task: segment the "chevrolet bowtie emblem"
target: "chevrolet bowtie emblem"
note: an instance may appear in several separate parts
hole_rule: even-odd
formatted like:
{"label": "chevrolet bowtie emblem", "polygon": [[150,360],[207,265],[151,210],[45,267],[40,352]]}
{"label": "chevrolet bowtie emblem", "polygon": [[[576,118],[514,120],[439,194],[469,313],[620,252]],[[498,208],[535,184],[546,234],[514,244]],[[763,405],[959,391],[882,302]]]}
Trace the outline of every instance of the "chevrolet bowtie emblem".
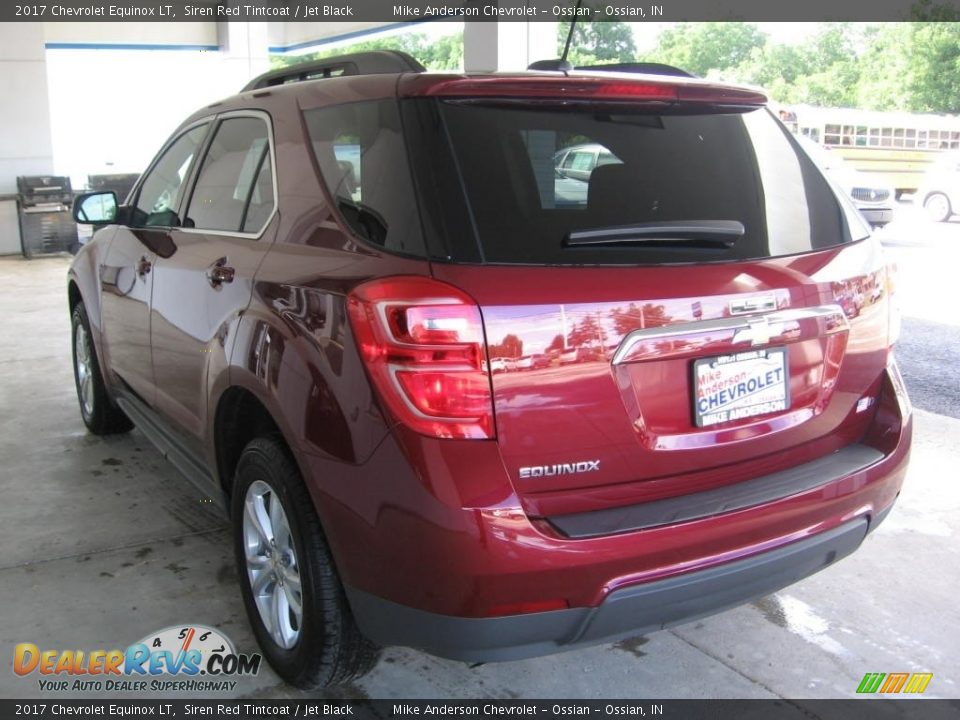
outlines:
{"label": "chevrolet bowtie emblem", "polygon": [[750,342],[751,346],[759,346],[768,344],[772,337],[779,335],[783,332],[782,324],[778,323],[771,325],[765,317],[748,319],[748,327],[738,330],[735,334],[733,340],[734,343]]}

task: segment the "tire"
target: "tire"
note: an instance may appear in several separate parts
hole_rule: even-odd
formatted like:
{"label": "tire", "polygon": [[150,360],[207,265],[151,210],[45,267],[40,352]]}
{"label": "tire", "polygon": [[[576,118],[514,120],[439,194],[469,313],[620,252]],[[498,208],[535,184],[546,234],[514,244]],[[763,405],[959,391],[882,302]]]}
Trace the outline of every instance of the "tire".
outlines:
{"label": "tire", "polygon": [[89,431],[96,435],[107,435],[127,432],[133,428],[133,424],[120,408],[116,407],[109,398],[103,378],[92,337],[89,321],[84,305],[81,301],[75,307],[72,314],[72,353],[75,384],[82,419]]}
{"label": "tire", "polygon": [[952,213],[951,203],[948,197],[942,193],[935,192],[929,194],[924,200],[923,206],[928,218],[936,222],[945,222],[951,217]]}
{"label": "tire", "polygon": [[[311,498],[288,451],[278,437],[256,438],[247,445],[239,458],[231,500],[231,513],[238,574],[247,615],[263,654],[275,672],[289,684],[309,691],[342,684],[368,673],[376,664],[381,650],[363,635],[356,626]],[[298,619],[294,606],[299,598],[301,613]]]}

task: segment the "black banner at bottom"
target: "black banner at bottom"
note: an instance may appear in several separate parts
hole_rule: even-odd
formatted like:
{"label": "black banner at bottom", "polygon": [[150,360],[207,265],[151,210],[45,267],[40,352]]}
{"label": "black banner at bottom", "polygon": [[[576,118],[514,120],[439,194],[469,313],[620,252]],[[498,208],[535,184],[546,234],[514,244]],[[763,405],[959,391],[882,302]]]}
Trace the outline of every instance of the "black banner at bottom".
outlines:
{"label": "black banner at bottom", "polygon": [[80,700],[76,699],[0,700],[0,718],[95,718],[208,718],[218,720],[249,720],[267,718],[389,718],[514,717],[569,718],[573,717],[616,718],[654,718],[658,720],[837,720],[886,720],[951,720],[960,718],[960,701],[918,698],[908,700],[862,699],[840,700],[562,700],[340,700],[179,700]]}

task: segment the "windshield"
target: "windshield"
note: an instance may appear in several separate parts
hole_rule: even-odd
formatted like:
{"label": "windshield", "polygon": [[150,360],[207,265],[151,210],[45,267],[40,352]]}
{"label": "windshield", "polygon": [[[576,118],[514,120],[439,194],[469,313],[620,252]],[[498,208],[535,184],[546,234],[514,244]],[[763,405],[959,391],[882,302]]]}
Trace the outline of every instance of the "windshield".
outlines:
{"label": "windshield", "polygon": [[[730,261],[791,255],[859,240],[866,234],[809,158],[765,108],[743,113],[659,114],[612,106],[610,110],[427,100],[405,101],[405,124],[415,149],[409,154],[421,181],[423,210],[444,238],[451,259],[513,264],[638,264]],[[654,224],[674,228],[684,222],[697,227],[744,227],[734,242],[692,242],[672,231],[668,242],[571,243],[566,240],[580,232]]]}

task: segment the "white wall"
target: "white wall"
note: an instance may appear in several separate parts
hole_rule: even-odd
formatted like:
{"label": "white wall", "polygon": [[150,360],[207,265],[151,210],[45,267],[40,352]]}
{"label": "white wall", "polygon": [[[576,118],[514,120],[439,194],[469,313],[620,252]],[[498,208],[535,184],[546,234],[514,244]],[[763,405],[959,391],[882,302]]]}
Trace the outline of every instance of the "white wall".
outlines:
{"label": "white wall", "polygon": [[268,69],[266,23],[229,23],[222,51],[186,50],[47,49],[47,74],[50,92],[50,118],[55,172],[70,175],[75,188],[83,187],[89,174],[120,172],[140,173],[174,129],[194,111],[239,91],[251,77]]}
{"label": "white wall", "polygon": [[0,116],[0,194],[16,192],[16,176],[22,175],[50,173],[53,168],[43,30],[40,23],[0,23],[0,97],[3,101]]}
{"label": "white wall", "polygon": [[533,61],[557,59],[557,22],[469,22],[464,23],[464,64],[466,72],[513,71],[525,70]]}

